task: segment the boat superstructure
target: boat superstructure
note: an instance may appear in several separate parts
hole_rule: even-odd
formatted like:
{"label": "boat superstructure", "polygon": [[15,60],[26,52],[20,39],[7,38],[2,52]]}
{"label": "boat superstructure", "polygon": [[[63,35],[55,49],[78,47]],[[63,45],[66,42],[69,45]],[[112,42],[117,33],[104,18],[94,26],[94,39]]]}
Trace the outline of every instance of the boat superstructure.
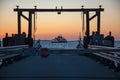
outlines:
{"label": "boat superstructure", "polygon": [[66,43],[67,41],[65,38],[60,35],[51,40],[52,43]]}

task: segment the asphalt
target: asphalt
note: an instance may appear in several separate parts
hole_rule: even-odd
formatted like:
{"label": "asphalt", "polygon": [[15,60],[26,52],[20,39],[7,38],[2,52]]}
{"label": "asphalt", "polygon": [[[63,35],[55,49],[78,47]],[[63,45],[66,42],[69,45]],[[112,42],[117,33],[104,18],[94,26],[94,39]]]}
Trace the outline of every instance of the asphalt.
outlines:
{"label": "asphalt", "polygon": [[85,56],[80,56],[71,54],[51,54],[46,58],[42,58],[39,56],[33,56],[27,57],[24,59],[9,65],[1,68],[0,71],[0,80],[120,80],[113,71],[102,65],[89,58]]}

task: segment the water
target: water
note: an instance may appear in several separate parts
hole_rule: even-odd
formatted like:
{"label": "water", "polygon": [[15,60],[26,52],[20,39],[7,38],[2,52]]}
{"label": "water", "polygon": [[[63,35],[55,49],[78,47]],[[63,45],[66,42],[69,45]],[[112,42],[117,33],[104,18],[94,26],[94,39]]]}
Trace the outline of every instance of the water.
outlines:
{"label": "water", "polygon": [[[42,46],[42,47],[51,48],[67,48],[65,49],[70,48],[71,49],[72,48],[76,48],[77,44],[78,46],[78,41],[69,41],[66,43],[51,43],[51,41],[47,40],[41,40],[40,43]],[[113,46],[117,47],[120,47],[120,41],[115,41],[115,45]],[[0,42],[0,48],[2,45],[0,40]]]}
{"label": "water", "polygon": [[113,46],[118,47],[120,48],[120,41],[115,41],[115,45]]}
{"label": "water", "polygon": [[[41,40],[40,43],[42,47],[47,48],[62,48],[69,49],[67,48],[71,49],[76,48],[77,44],[78,46],[78,41],[69,41],[66,43],[51,43],[51,41],[47,40]],[[120,41],[115,41],[115,47],[120,47]]]}
{"label": "water", "polygon": [[40,43],[42,47],[51,48],[64,48],[68,49],[69,47],[69,49],[76,48],[76,47],[78,44],[78,42],[76,41],[69,41],[66,43],[51,43],[51,41],[40,41]]}

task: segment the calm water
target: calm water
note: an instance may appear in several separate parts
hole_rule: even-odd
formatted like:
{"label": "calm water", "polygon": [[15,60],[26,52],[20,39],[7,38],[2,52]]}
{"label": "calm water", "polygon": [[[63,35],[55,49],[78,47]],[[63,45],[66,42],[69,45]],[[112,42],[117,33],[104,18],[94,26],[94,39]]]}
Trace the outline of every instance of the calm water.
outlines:
{"label": "calm water", "polygon": [[120,47],[120,41],[115,41],[115,47]]}
{"label": "calm water", "polygon": [[[76,48],[76,47],[78,43],[78,41],[69,41],[66,43],[51,43],[51,41],[47,40],[41,40],[40,43],[42,46],[42,47],[53,48]],[[115,47],[120,47],[120,41],[115,41]],[[2,45],[1,44],[1,40],[0,43],[0,48]]]}
{"label": "calm water", "polygon": [[[78,46],[78,41],[69,41],[66,43],[51,43],[51,41],[47,40],[41,40],[40,43],[42,46],[42,47],[51,48],[76,48],[77,44]],[[115,41],[115,47],[120,47],[120,41]]]}

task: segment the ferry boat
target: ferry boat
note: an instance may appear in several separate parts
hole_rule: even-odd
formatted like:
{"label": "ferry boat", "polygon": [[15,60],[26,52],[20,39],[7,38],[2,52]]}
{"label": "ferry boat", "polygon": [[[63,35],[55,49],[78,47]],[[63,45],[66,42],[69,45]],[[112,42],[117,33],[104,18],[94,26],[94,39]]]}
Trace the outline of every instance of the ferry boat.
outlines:
{"label": "ferry boat", "polygon": [[52,43],[66,43],[67,41],[65,38],[59,35],[60,36],[58,36],[51,40]]}

